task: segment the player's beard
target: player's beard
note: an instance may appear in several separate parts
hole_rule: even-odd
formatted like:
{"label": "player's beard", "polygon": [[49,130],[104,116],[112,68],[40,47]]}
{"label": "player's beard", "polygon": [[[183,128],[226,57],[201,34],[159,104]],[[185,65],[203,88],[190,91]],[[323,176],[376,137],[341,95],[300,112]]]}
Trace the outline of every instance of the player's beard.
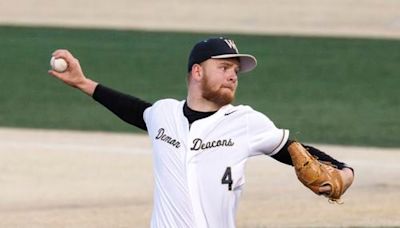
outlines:
{"label": "player's beard", "polygon": [[235,96],[235,88],[234,86],[230,87],[226,87],[222,86],[216,89],[211,86],[207,76],[206,75],[203,79],[202,84],[202,95],[205,99],[213,102],[222,107],[223,106],[229,104],[234,100]]}

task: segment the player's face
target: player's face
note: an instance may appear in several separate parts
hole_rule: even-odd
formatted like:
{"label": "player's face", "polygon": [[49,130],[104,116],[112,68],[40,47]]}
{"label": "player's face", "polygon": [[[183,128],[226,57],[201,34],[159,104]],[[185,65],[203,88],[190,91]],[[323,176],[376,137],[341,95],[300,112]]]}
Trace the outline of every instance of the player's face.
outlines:
{"label": "player's face", "polygon": [[237,86],[238,85],[237,74],[239,70],[239,61],[235,57],[230,59],[210,59],[206,61],[201,64],[203,69],[202,92],[202,96],[206,99],[215,103],[221,106],[231,103],[234,99]]}

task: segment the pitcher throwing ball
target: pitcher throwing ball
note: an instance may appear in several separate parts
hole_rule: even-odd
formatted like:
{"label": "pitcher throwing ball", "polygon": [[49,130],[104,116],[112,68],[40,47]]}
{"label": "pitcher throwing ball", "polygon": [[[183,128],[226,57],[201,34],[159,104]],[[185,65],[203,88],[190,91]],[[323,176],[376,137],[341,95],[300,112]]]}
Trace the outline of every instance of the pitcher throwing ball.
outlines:
{"label": "pitcher throwing ball", "polygon": [[238,84],[239,75],[253,70],[258,62],[253,55],[240,54],[233,40],[221,37],[204,40],[197,43],[190,52],[187,68],[187,98],[182,100],[162,99],[152,104],[135,97],[121,93],[85,77],[78,60],[68,50],[56,50],[52,57],[65,59],[69,66],[63,74],[50,69],[49,74],[82,91],[103,105],[124,121],[148,132],[152,142],[154,161],[154,200],[151,227],[191,227],[213,227],[218,228],[235,227],[235,214],[237,205],[244,183],[244,165],[251,156],[266,155],[286,164],[295,166],[299,180],[317,194],[326,195],[331,201],[338,201],[340,197],[353,182],[353,169],[313,147],[301,144],[290,139],[288,130],[278,128],[268,117],[246,105],[232,105]]}

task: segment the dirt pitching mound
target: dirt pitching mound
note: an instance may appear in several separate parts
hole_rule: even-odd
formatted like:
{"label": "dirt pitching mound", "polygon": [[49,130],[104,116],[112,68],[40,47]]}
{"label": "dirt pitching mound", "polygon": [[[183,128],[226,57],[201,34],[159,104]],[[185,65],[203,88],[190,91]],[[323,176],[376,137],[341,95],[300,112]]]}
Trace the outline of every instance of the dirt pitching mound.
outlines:
{"label": "dirt pitching mound", "polygon": [[[151,214],[153,181],[152,170],[152,158],[149,139],[146,135],[124,134],[114,134],[98,132],[61,131],[0,128],[0,227],[148,227]],[[347,227],[400,226],[399,214],[400,208],[399,182],[400,176],[400,149],[388,149],[315,145],[340,160],[345,161],[355,168],[356,176],[354,184],[342,199],[346,202],[342,205],[329,204],[326,199],[315,195],[298,182],[292,168],[264,156],[249,159],[246,170],[246,185],[239,208],[237,222],[239,227]]]}

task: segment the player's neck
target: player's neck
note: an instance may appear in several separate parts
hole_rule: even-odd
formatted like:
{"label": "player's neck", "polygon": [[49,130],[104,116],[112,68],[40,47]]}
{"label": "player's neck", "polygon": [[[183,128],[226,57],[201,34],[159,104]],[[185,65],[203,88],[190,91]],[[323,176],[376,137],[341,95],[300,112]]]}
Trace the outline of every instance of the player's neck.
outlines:
{"label": "player's neck", "polygon": [[187,97],[187,104],[190,109],[201,112],[211,112],[218,111],[221,107],[221,106],[213,102],[200,97],[196,97],[190,94]]}

